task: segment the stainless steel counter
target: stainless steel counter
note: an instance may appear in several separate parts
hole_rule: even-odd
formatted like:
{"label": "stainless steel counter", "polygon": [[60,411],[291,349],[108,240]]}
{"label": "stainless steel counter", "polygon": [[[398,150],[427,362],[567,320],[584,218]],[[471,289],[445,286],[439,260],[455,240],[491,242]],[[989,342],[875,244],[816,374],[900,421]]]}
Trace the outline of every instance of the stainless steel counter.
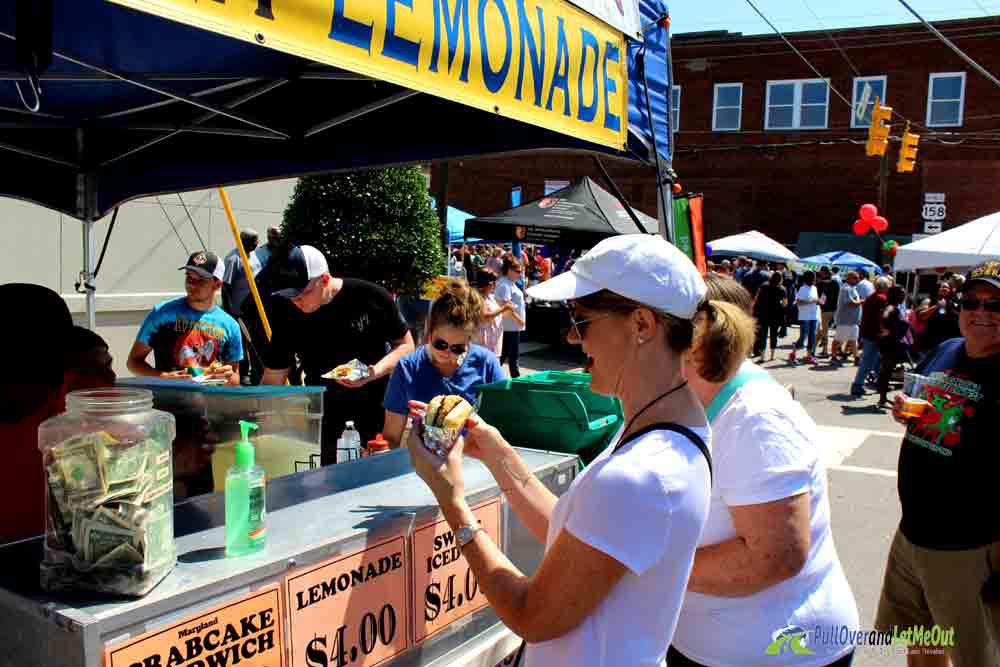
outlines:
{"label": "stainless steel counter", "polygon": [[[100,667],[104,644],[121,642],[282,579],[288,573],[340,554],[347,554],[393,536],[408,535],[414,527],[440,516],[433,496],[411,468],[407,451],[394,451],[387,454],[278,479],[268,484],[268,549],[262,555],[231,559],[222,558],[224,503],[223,494],[203,495],[175,506],[175,524],[179,561],[173,572],[146,597],[136,600],[55,597],[42,593],[38,586],[38,566],[42,556],[41,537],[0,548],[0,612],[7,640],[0,643],[0,665],[36,665],[78,667]],[[438,664],[444,655],[460,655],[464,645],[482,644],[482,637],[500,635],[495,616],[488,606],[451,625],[386,664],[404,666]],[[522,456],[542,482],[559,495],[567,488],[578,470],[575,456],[521,449]],[[503,504],[504,551],[523,571],[534,571],[543,549]],[[485,467],[474,461],[465,462],[467,497],[473,505],[501,495]]]}

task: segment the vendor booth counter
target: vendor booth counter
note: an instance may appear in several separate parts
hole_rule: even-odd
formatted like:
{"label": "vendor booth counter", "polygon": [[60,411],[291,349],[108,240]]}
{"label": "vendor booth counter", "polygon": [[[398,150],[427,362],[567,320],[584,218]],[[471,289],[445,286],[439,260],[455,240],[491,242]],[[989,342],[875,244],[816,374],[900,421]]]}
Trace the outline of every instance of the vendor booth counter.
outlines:
{"label": "vendor booth counter", "polygon": [[[5,619],[5,641],[0,644],[0,665],[45,665],[49,667],[150,667],[172,665],[260,665],[298,667],[496,665],[517,649],[520,641],[498,621],[462,557],[430,491],[411,469],[408,451],[398,450],[374,457],[285,476],[269,483],[267,499],[268,548],[262,555],[224,559],[224,496],[218,493],[199,496],[175,506],[178,565],[161,584],[140,600],[42,595],[38,585],[41,537],[0,548],[0,618]],[[465,461],[466,495],[484,527],[523,572],[535,571],[544,549],[508,509],[493,478],[479,461]],[[576,456],[522,449],[521,454],[540,480],[557,495],[565,492],[578,470]]]}

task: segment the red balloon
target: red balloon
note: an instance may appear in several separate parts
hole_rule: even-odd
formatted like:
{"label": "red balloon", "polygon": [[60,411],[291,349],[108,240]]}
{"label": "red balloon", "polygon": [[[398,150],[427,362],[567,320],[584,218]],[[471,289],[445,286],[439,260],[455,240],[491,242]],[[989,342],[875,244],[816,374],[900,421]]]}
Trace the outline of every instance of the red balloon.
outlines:
{"label": "red balloon", "polygon": [[894,245],[887,250],[887,253],[889,257],[893,257],[897,254],[898,246]]}
{"label": "red balloon", "polygon": [[870,221],[871,226],[879,233],[886,231],[889,225],[888,221],[882,216],[877,216]]}
{"label": "red balloon", "polygon": [[866,221],[870,221],[874,219],[878,214],[878,210],[876,206],[872,204],[865,204],[860,207],[859,214],[861,219]]}
{"label": "red balloon", "polygon": [[858,235],[864,235],[870,230],[870,225],[868,221],[859,219],[853,223],[853,232]]}

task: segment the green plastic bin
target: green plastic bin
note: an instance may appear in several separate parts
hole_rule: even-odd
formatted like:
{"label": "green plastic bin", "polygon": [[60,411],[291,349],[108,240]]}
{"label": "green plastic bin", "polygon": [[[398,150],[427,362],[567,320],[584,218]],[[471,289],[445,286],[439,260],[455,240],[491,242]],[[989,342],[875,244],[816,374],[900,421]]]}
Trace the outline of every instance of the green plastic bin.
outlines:
{"label": "green plastic bin", "polygon": [[622,412],[619,399],[598,395],[589,390],[590,374],[547,371],[509,380],[478,386],[480,397],[477,412],[486,421],[500,430],[508,441],[518,446],[578,455],[586,466],[607,446],[609,440],[621,426]]}

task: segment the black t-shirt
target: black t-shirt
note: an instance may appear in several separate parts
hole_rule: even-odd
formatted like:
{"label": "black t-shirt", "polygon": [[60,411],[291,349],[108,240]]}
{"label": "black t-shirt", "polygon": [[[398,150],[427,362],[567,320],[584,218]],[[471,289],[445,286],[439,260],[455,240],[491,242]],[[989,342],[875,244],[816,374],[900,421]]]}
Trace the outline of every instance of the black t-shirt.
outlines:
{"label": "black t-shirt", "polygon": [[752,296],[756,295],[758,289],[769,281],[771,275],[769,271],[755,269],[745,275],[742,282],[743,287],[749,291]]}
{"label": "black t-shirt", "polygon": [[829,279],[820,281],[817,286],[818,292],[820,296],[826,295],[826,302],[821,304],[821,311],[825,313],[831,313],[836,312],[840,288],[840,284],[832,279]]}
{"label": "black t-shirt", "polygon": [[788,298],[783,286],[775,286],[769,283],[765,283],[759,287],[756,298],[756,302],[754,310],[754,315],[758,320],[764,324],[776,324],[781,321],[784,311],[781,301]]}
{"label": "black t-shirt", "polygon": [[909,426],[901,447],[898,469],[898,489],[902,507],[901,531],[910,541],[924,548],[944,550],[974,549],[1000,539],[1000,522],[994,510],[997,472],[1000,468],[1000,451],[996,433],[995,418],[1000,408],[1000,356],[984,359],[971,359],[967,356],[963,338],[948,340],[930,352],[916,371],[931,378],[926,397],[931,406]]}
{"label": "black t-shirt", "polygon": [[[385,356],[392,346],[392,342],[403,338],[407,331],[407,324],[391,295],[384,288],[364,280],[345,278],[341,289],[330,303],[309,314],[303,313],[287,299],[274,299],[273,336],[268,350],[266,366],[275,369],[289,368],[294,354],[298,354],[302,361],[306,383],[312,385],[326,384],[319,377],[338,365],[357,359],[368,365],[373,365]],[[383,395],[389,378],[383,378],[359,389],[346,391]]]}
{"label": "black t-shirt", "polygon": [[947,340],[961,336],[958,322],[959,318],[958,304],[953,300],[947,300],[943,314],[939,301],[934,303],[935,309],[930,317],[926,322],[926,327],[918,342],[922,350],[929,350]]}

